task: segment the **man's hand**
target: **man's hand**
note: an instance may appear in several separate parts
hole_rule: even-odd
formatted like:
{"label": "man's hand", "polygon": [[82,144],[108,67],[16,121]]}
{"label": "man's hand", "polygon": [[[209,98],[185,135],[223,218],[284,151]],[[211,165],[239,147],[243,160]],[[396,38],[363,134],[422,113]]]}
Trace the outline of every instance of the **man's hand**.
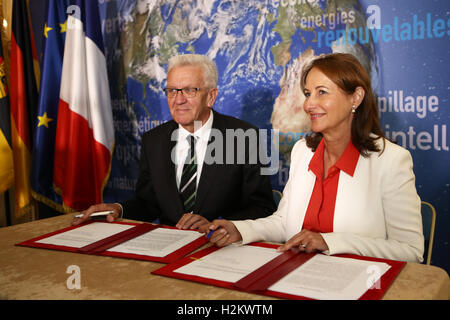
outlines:
{"label": "man's hand", "polygon": [[103,211],[113,211],[113,213],[106,216],[106,220],[109,222],[113,222],[113,221],[117,220],[122,213],[122,209],[120,205],[116,203],[111,204],[101,203],[103,204],[98,204],[90,206],[88,209],[81,212],[84,215],[80,218],[76,218],[72,221],[72,225],[78,225],[88,220],[91,215],[92,214],[96,212]]}
{"label": "man's hand", "polygon": [[205,218],[197,214],[187,213],[185,213],[180,219],[176,225],[177,229],[198,229],[200,226],[208,224],[210,222]]}

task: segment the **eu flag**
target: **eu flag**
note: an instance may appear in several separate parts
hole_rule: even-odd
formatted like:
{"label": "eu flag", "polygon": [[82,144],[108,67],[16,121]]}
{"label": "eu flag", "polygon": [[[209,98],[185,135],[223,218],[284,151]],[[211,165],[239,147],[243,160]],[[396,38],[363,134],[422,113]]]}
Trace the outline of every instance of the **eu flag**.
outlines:
{"label": "eu flag", "polygon": [[53,189],[53,181],[54,151],[60,87],[64,47],[67,25],[67,9],[70,5],[69,0],[49,0],[46,20],[43,31],[44,41],[43,57],[40,86],[38,112],[34,123],[35,129],[35,136],[32,160],[31,180],[32,194],[35,199],[61,212],[65,212],[61,198]]}

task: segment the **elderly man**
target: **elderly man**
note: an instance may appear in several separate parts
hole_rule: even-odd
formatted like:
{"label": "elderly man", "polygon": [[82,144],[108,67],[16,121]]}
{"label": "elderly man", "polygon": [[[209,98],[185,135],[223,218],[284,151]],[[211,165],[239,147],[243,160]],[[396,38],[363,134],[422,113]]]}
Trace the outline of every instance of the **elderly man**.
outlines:
{"label": "elderly man", "polygon": [[[226,154],[237,150],[225,147],[226,142],[221,149],[212,141],[213,133],[220,133],[225,140],[226,132],[232,130],[243,132],[257,128],[241,120],[218,113],[212,109],[218,94],[217,84],[218,78],[217,68],[214,62],[204,55],[188,54],[172,57],[169,61],[167,88],[164,89],[173,120],[163,124],[145,133],[142,138],[140,168],[135,197],[122,203],[94,205],[84,211],[82,218],[73,220],[73,224],[78,224],[86,220],[94,212],[108,210],[114,211],[106,219],[112,221],[123,215],[129,219],[148,221],[159,219],[161,224],[174,225],[182,229],[195,229],[220,217],[233,220],[254,219],[270,215],[275,209],[269,177],[261,174],[261,163],[248,161],[255,152],[259,155],[257,143],[246,143],[244,148],[237,151],[245,154],[236,155],[245,161],[225,162]],[[209,161],[214,154],[221,155],[219,161]]]}

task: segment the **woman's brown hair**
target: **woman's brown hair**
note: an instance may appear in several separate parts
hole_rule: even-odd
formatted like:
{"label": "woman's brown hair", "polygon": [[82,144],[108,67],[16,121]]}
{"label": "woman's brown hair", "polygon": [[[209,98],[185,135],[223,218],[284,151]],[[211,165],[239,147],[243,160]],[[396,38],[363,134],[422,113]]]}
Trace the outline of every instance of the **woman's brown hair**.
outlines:
{"label": "woman's brown hair", "polygon": [[[301,83],[302,91],[305,87],[306,79],[309,72],[315,67],[323,73],[347,94],[353,94],[357,87],[363,87],[365,94],[363,100],[356,110],[352,121],[351,130],[351,137],[353,145],[356,147],[362,156],[367,157],[370,152],[384,152],[384,138],[382,151],[377,145],[376,140],[385,137],[381,128],[378,116],[378,107],[372,90],[370,78],[367,72],[357,59],[352,54],[336,53],[319,56],[303,68],[301,79]],[[307,146],[315,151],[323,136],[319,131],[306,136]]]}

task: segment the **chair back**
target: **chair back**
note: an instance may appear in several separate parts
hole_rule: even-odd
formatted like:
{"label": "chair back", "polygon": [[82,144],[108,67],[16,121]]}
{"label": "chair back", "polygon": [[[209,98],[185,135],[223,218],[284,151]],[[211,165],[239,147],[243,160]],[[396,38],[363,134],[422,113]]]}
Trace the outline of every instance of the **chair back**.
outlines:
{"label": "chair back", "polygon": [[425,240],[424,263],[430,266],[431,260],[433,246],[436,218],[436,211],[433,205],[427,202],[423,201],[421,203],[422,222],[423,226],[423,232]]}

